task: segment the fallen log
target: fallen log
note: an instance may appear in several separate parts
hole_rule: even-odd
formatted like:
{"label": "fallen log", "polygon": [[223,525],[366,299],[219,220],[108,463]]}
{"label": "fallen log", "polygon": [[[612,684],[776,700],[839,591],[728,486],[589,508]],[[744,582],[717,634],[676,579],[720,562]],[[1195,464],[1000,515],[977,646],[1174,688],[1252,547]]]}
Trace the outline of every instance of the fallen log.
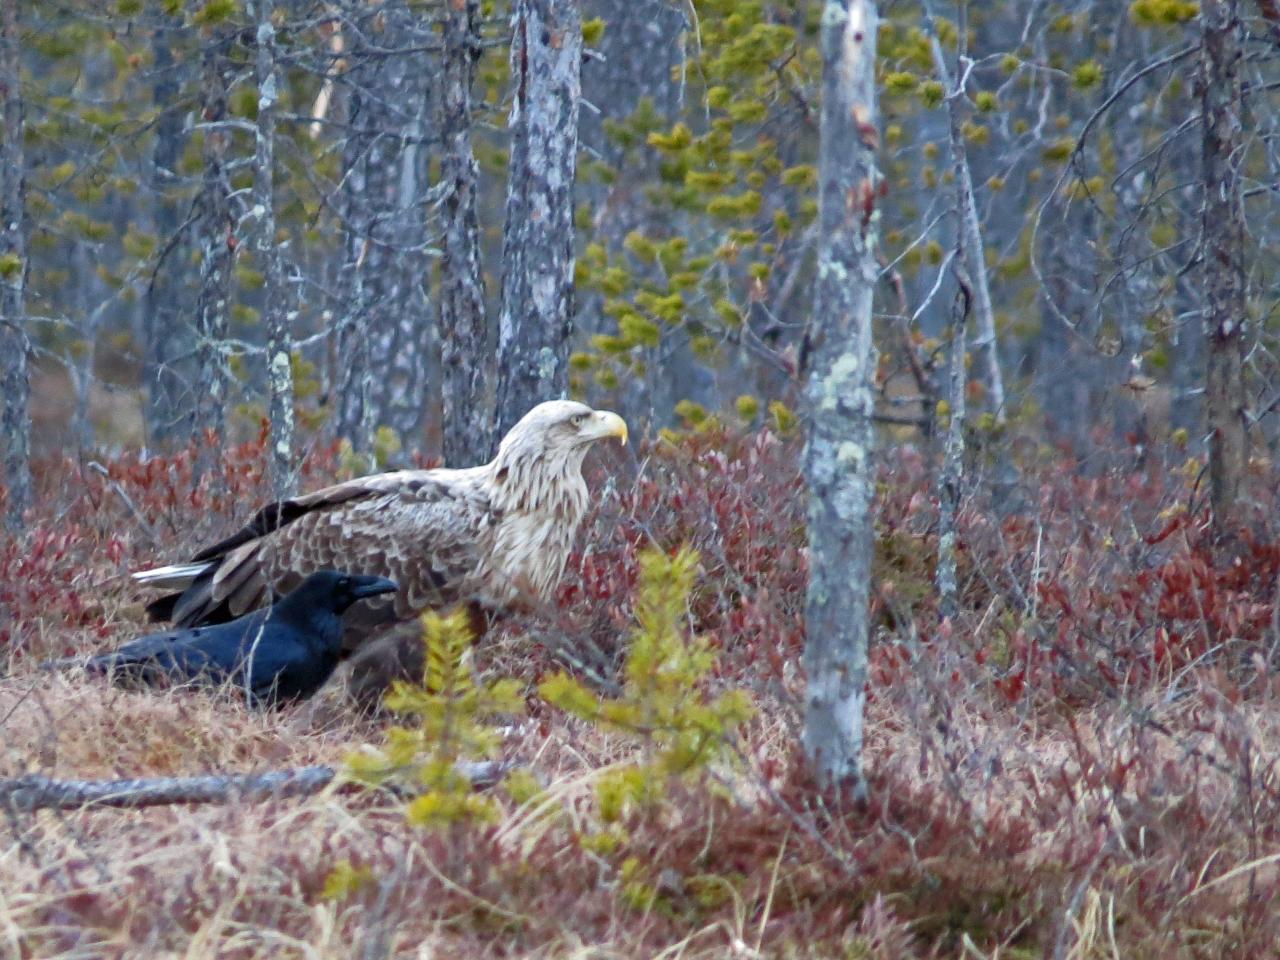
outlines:
{"label": "fallen log", "polygon": [[[164,805],[250,802],[268,799],[312,795],[333,782],[337,771],[331,766],[317,765],[251,774],[222,774],[198,776],[103,780],[58,779],[38,774],[0,780],[0,806],[14,812],[28,812],[43,809],[72,810],[88,806],[134,809]],[[511,765],[495,761],[458,763],[457,771],[471,781],[473,788],[482,789],[498,782]]]}

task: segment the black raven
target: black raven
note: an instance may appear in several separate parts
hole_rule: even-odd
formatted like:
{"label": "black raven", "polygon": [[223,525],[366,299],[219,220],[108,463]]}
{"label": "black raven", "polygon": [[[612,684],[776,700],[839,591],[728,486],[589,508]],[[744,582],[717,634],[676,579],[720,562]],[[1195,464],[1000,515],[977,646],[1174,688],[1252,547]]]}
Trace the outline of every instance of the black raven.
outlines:
{"label": "black raven", "polygon": [[81,663],[89,672],[108,675],[117,680],[149,684],[194,682],[208,687],[228,683],[246,692],[254,705],[273,705],[309,697],[329,678],[340,659],[344,611],[361,599],[397,591],[397,584],[388,578],[320,570],[270,607],[254,611],[228,623],[151,634],[129,642],[114,652],[83,660],[51,662],[49,668]]}

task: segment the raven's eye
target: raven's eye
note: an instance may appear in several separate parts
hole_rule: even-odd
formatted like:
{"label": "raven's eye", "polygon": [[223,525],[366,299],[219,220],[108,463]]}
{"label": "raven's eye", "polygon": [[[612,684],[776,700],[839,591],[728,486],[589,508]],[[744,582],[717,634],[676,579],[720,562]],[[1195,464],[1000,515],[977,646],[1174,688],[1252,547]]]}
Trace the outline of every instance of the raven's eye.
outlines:
{"label": "raven's eye", "polygon": [[352,582],[349,577],[342,577],[338,582],[338,587],[345,590],[351,588]]}

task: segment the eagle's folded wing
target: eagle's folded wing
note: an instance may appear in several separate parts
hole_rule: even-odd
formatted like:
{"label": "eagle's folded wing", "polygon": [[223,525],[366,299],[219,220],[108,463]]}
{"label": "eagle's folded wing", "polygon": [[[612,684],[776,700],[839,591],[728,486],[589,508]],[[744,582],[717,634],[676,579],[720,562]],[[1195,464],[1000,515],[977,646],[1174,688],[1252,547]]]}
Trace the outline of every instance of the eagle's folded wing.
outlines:
{"label": "eagle's folded wing", "polygon": [[401,586],[396,595],[362,602],[348,617],[349,624],[373,626],[466,598],[474,587],[469,580],[482,555],[494,517],[477,471],[403,471],[349,481],[262,509],[245,528],[195,557],[209,565],[182,594],[156,601],[156,612],[162,615],[168,608],[176,625],[185,625],[230,619],[272,601],[274,595],[289,591],[311,572],[328,568],[389,577]]}

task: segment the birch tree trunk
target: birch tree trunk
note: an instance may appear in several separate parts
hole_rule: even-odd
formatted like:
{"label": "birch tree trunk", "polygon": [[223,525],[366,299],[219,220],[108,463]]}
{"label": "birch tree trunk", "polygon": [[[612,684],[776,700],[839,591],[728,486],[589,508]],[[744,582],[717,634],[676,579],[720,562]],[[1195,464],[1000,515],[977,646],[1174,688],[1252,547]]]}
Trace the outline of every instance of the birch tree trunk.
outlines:
{"label": "birch tree trunk", "polygon": [[871,535],[873,402],[870,379],[875,366],[871,319],[880,216],[875,152],[878,146],[875,80],[877,9],[873,0],[826,0],[821,19],[823,86],[819,156],[819,212],[820,230],[814,312],[808,337],[811,361],[807,394],[811,405],[805,459],[809,496],[808,525],[810,560],[804,662],[807,678],[804,745],[820,783],[860,798],[866,794],[861,769],[864,693],[867,659]]}
{"label": "birch tree trunk", "polygon": [[23,527],[23,514],[31,502],[29,390],[28,351],[25,310],[25,283],[27,266],[25,204],[24,108],[21,85],[18,0],[0,0],[0,97],[3,101],[3,143],[0,147],[0,273],[0,392],[4,396],[0,428],[3,433],[4,481],[7,489],[6,528],[15,532]]}
{"label": "birch tree trunk", "polygon": [[471,89],[480,46],[478,0],[452,0],[445,4],[441,164],[445,213],[440,298],[444,462],[455,467],[485,462],[489,456],[486,388],[490,359],[477,199],[479,171],[471,141]]}
{"label": "birch tree trunk", "polygon": [[1201,5],[1201,58],[1200,95],[1203,128],[1202,151],[1203,205],[1202,209],[1204,289],[1203,319],[1207,344],[1206,405],[1209,436],[1209,475],[1214,531],[1219,540],[1233,536],[1239,518],[1238,501],[1248,459],[1243,361],[1245,349],[1246,297],[1245,272],[1245,228],[1240,170],[1242,147],[1241,23],[1238,0],[1206,0]]}
{"label": "birch tree trunk", "polygon": [[224,435],[230,376],[225,354],[235,243],[230,197],[230,181],[226,166],[231,133],[223,125],[227,118],[227,77],[230,70],[229,57],[230,37],[214,36],[204,51],[201,87],[201,120],[203,128],[203,177],[200,199],[201,220],[199,225],[201,252],[200,286],[196,307],[197,365],[191,435],[198,447],[193,479],[197,483],[211,465],[212,453],[205,441],[206,434]]}
{"label": "birch tree trunk", "polygon": [[563,396],[568,388],[567,361],[573,309],[574,227],[573,222],[582,46],[581,15],[578,0],[515,0],[511,57],[513,93],[510,120],[511,142],[503,246],[504,274],[498,345],[499,378],[493,436],[495,441],[536,403]]}
{"label": "birch tree trunk", "polygon": [[269,474],[273,498],[285,499],[293,491],[294,389],[291,356],[291,314],[281,251],[277,245],[274,187],[276,124],[279,77],[276,61],[276,44],[273,17],[275,5],[271,0],[258,0],[255,77],[259,93],[254,165],[254,206],[258,221],[255,250],[264,278],[262,315],[267,337],[268,417],[270,432]]}

